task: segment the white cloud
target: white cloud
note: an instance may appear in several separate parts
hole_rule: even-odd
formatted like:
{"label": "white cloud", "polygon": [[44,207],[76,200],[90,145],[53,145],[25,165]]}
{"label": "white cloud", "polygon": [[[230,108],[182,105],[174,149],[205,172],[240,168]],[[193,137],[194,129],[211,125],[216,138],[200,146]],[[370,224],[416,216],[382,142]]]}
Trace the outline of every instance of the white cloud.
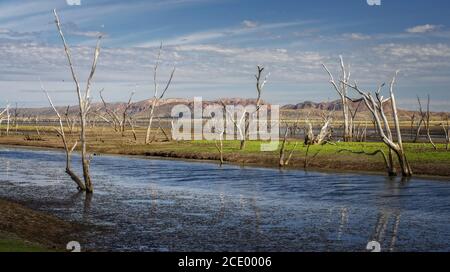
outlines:
{"label": "white cloud", "polygon": [[346,33],[342,36],[346,39],[348,39],[358,41],[368,40],[371,39],[371,36],[359,33]]}
{"label": "white cloud", "polygon": [[434,57],[435,58],[446,58],[450,57],[450,46],[445,44],[427,44],[423,45],[411,44],[399,44],[391,43],[389,44],[383,44],[375,47],[375,51],[382,55],[392,56],[404,58],[405,57],[428,58]]}
{"label": "white cloud", "polygon": [[410,33],[415,34],[427,33],[436,31],[441,28],[441,26],[428,24],[424,24],[426,25],[420,25],[410,28],[406,29],[406,32]]}
{"label": "white cloud", "polygon": [[259,25],[258,22],[249,20],[244,20],[242,23],[243,26],[247,28],[254,28],[258,26]]}
{"label": "white cloud", "polygon": [[220,46],[208,44],[199,44],[195,45],[186,45],[176,46],[175,49],[177,51],[192,51],[190,52],[196,51],[200,51],[216,53],[223,54],[232,54],[236,53],[236,50],[229,48],[227,48]]}
{"label": "white cloud", "polygon": [[68,33],[72,35],[85,37],[92,38],[96,38],[100,36],[104,37],[108,37],[109,36],[105,33],[96,31],[68,31]]}
{"label": "white cloud", "polygon": [[[298,26],[305,24],[310,22],[302,21],[292,21],[290,22],[271,23],[265,24],[258,24],[257,26],[250,28],[240,25],[237,27],[231,27],[216,29],[212,29],[204,31],[195,32],[175,37],[164,41],[164,45],[178,45],[208,42],[224,38],[228,38],[259,33],[277,29],[280,29]],[[134,45],[141,47],[151,47],[156,46],[160,44],[160,40],[150,40],[152,41],[142,42]],[[257,38],[266,38],[266,36],[261,36]]]}

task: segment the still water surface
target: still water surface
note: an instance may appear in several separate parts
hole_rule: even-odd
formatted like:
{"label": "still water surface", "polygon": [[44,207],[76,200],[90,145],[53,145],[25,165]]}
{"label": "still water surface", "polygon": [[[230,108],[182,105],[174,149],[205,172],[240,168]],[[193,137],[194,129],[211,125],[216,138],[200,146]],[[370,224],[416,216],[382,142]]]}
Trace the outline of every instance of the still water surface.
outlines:
{"label": "still water surface", "polygon": [[[101,226],[102,231],[89,233],[84,248],[111,251],[364,251],[368,242],[374,240],[381,243],[383,251],[450,251],[450,182],[412,178],[409,182],[378,176],[355,174],[338,174],[227,166],[220,167],[213,163],[206,163],[111,156],[94,157],[91,170],[96,192],[91,199],[85,199],[84,194],[77,194],[74,183],[64,173],[64,152],[6,147],[0,147],[0,197],[18,201],[68,220]],[[79,170],[78,159],[75,155],[73,168]]]}

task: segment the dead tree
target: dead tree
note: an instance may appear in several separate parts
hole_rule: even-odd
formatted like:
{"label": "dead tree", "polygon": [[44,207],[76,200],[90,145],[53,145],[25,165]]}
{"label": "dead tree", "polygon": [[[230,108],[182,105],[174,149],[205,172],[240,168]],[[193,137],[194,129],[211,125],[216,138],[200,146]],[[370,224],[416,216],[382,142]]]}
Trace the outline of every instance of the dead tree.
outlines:
{"label": "dead tree", "polygon": [[368,126],[367,122],[365,122],[363,127],[361,127],[361,124],[358,124],[358,125],[354,130],[353,134],[356,141],[359,142],[366,142],[367,136],[367,130]]}
{"label": "dead tree", "polygon": [[310,121],[308,116],[305,120],[306,125],[305,130],[305,145],[320,145],[326,142],[330,135],[330,129],[332,121],[332,116],[334,112],[330,111],[328,114],[322,113],[322,123],[321,128],[319,134],[315,135],[314,135],[312,122]]}
{"label": "dead tree", "polygon": [[[359,101],[355,109],[353,110],[352,111],[352,107],[349,106],[348,109],[350,118],[349,119],[350,134],[352,138],[352,141],[355,136],[355,133],[357,133],[356,122],[356,116],[360,108],[362,101]],[[358,142],[358,135],[356,135],[357,140]],[[358,125],[359,127],[359,124]]]}
{"label": "dead tree", "polygon": [[150,143],[150,139],[151,129],[155,111],[155,109],[158,105],[161,99],[163,99],[172,82],[174,74],[176,70],[176,68],[174,67],[166,84],[160,95],[159,94],[159,88],[157,80],[157,76],[160,64],[163,44],[161,43],[158,54],[156,63],[154,69],[153,79],[154,83],[154,93],[153,97],[152,104],[149,111],[149,120],[146,133],[145,144],[149,144]]}
{"label": "dead tree", "polygon": [[80,128],[81,157],[81,161],[83,170],[83,177],[87,194],[93,192],[93,186],[90,175],[90,157],[87,152],[86,122],[87,116],[91,107],[91,99],[90,94],[92,81],[95,73],[100,52],[100,47],[101,35],[99,36],[96,47],[94,52],[93,61],[84,94],[82,92],[78,78],[74,68],[70,50],[67,44],[62,30],[60,21],[56,10],[54,10],[55,21],[60,37],[62,41],[70,69],[72,77],[76,87],[76,91],[78,98],[79,106]]}
{"label": "dead tree", "polygon": [[7,109],[6,114],[7,120],[6,135],[9,136],[10,124],[11,114],[8,106]]}
{"label": "dead tree", "polygon": [[410,118],[410,134],[411,140],[415,140],[413,138],[414,130],[414,126],[416,122],[416,113],[413,113]]}
{"label": "dead tree", "polygon": [[[225,114],[225,119],[228,123],[229,120],[233,125],[234,127],[237,131],[239,135],[238,136],[241,141],[241,144],[240,149],[242,146],[242,142],[245,138],[245,126],[246,124],[242,122],[245,122],[247,112],[244,110],[240,116],[238,112],[231,112],[226,104],[222,99],[221,101],[220,101],[223,107]],[[234,138],[234,133],[233,136]]]}
{"label": "dead tree", "polygon": [[344,134],[343,136],[344,142],[348,142],[352,141],[353,136],[351,127],[350,120],[349,100],[347,99],[348,95],[347,96],[348,87],[347,85],[350,79],[350,67],[346,68],[344,64],[343,56],[340,56],[340,60],[341,76],[339,84],[337,84],[332,74],[325,64],[322,65],[328,74],[330,78],[330,82],[340,97],[342,105],[342,110],[344,122]]}
{"label": "dead tree", "polygon": [[[1,125],[3,121],[6,118],[2,116],[6,115],[5,116],[8,121],[9,124],[9,115],[10,117],[9,111],[9,107],[11,106],[7,105],[4,110],[0,112],[0,136],[1,134]],[[6,134],[8,134],[8,129],[7,127]],[[8,126],[9,128],[9,125]]]}
{"label": "dead tree", "polygon": [[236,129],[239,134],[239,138],[241,141],[246,137],[242,128],[242,124],[244,121],[246,116],[246,112],[244,111],[241,116],[235,116],[235,113],[230,111],[227,106],[225,102],[222,100],[219,102],[221,103],[225,113],[225,119],[227,122],[230,121]]}
{"label": "dead tree", "polygon": [[295,130],[298,126],[299,118],[291,128],[287,122],[286,125],[286,129],[280,150],[280,154],[279,165],[280,167],[284,167],[288,166],[298,145],[298,141],[295,142],[294,146],[286,157],[286,149],[288,142],[288,135],[290,131]]}
{"label": "dead tree", "polygon": [[160,116],[159,118],[158,116],[158,129],[162,131],[162,132],[165,137],[165,139],[168,143],[169,142],[171,141],[171,137],[169,135],[165,130],[162,125],[161,120]]}
{"label": "dead tree", "polygon": [[437,146],[434,143],[431,136],[430,127],[431,118],[430,109],[430,95],[428,95],[427,98],[427,109],[425,113],[423,110],[421,101],[419,97],[417,97],[419,106],[420,113],[422,117],[423,123],[425,124],[425,128],[428,140],[435,150],[437,150]]}
{"label": "dead tree", "polygon": [[446,115],[444,122],[443,121],[440,125],[442,128],[444,132],[446,147],[447,152],[449,150],[450,142],[450,130],[449,121],[449,117],[450,116]]}
{"label": "dead tree", "polygon": [[[332,114],[333,116],[334,111],[332,111],[327,113],[329,114],[322,113],[322,117],[323,121],[319,134],[315,136],[313,131],[313,127],[312,123],[309,119],[309,114],[305,121],[306,125],[305,130],[305,135],[304,146],[306,146],[306,149],[304,161],[304,168],[307,169],[310,162],[309,155],[310,150],[311,146],[316,145],[324,145],[329,144],[336,145],[329,140],[331,133]],[[311,158],[311,160],[317,157],[321,151],[320,148]]]}
{"label": "dead tree", "polygon": [[18,130],[18,120],[19,116],[18,103],[15,103],[15,107],[13,113],[13,122],[15,129],[16,134]]}
{"label": "dead tree", "polygon": [[262,92],[267,82],[268,78],[270,75],[270,73],[266,74],[263,80],[263,78],[262,78],[265,68],[261,66],[257,66],[257,74],[255,75],[256,81],[257,98],[256,101],[256,111],[251,113],[244,113],[245,121],[244,133],[244,137],[241,139],[240,150],[244,150],[246,145],[246,141],[249,136],[250,130],[249,132],[250,120],[252,118],[257,118],[261,107],[262,96]]}
{"label": "dead tree", "polygon": [[419,112],[420,116],[416,129],[415,137],[413,141],[415,143],[417,143],[419,139],[422,128],[425,121],[426,117],[425,113],[423,112],[421,102],[419,97],[417,97],[418,102],[419,106]]}
{"label": "dead tree", "polygon": [[118,132],[120,127],[122,127],[120,118],[116,112],[116,111],[110,109],[103,96],[103,93],[104,89],[102,89],[99,93],[100,97],[102,101],[104,110],[106,114],[110,117],[110,119],[109,123],[111,123],[112,124],[115,131],[116,132]]}
{"label": "dead tree", "polygon": [[38,137],[40,140],[40,136],[39,123],[39,117],[40,116],[36,115],[34,120],[35,122],[35,129]]}
{"label": "dead tree", "polygon": [[135,91],[134,90],[131,94],[129,99],[122,114],[121,127],[122,137],[126,136],[125,135],[126,123],[127,118],[127,114],[129,110],[131,107],[132,103],[132,99],[135,93]]}
{"label": "dead tree", "polygon": [[71,119],[69,111],[70,111],[70,106],[67,106],[66,110],[64,114],[65,121],[69,129],[70,135],[73,135],[73,132],[75,127],[76,121],[73,119]]}
{"label": "dead tree", "polygon": [[[381,95],[381,91],[385,84],[382,84],[375,93],[375,97],[369,92],[364,92],[358,87],[356,83],[353,86],[346,83],[342,82],[353,89],[359,94],[360,94],[367,107],[372,114],[376,121],[380,138],[387,146],[390,152],[394,152],[396,154],[404,177],[410,177],[413,173],[403,147],[402,135],[400,130],[400,126],[397,107],[394,92],[394,87],[398,70],[394,76],[390,84],[390,97],[386,99]],[[397,142],[394,141],[392,135],[389,123],[384,111],[384,103],[388,102],[390,101],[395,128],[397,136]],[[395,171],[391,154],[389,157],[389,175],[395,175]]]}
{"label": "dead tree", "polygon": [[[5,133],[7,137],[9,135],[10,119],[11,116],[10,111],[10,105],[8,104],[5,109],[1,112],[0,113],[0,136],[1,134],[1,125],[4,119],[5,121],[5,118],[7,122],[6,127]],[[4,117],[1,116],[5,115],[4,116]]]}
{"label": "dead tree", "polygon": [[137,136],[135,128],[136,125],[134,120],[131,116],[128,118],[128,122],[131,128],[131,129],[134,139],[135,143],[137,140]]}
{"label": "dead tree", "polygon": [[218,139],[215,140],[215,146],[218,152],[219,152],[220,160],[220,165],[223,165],[224,163],[223,140],[225,131],[224,129],[220,129],[222,130],[216,132]]}
{"label": "dead tree", "polygon": [[41,82],[41,87],[43,91],[47,97],[48,101],[56,115],[57,115],[59,123],[59,128],[54,128],[54,129],[62,140],[64,147],[64,148],[66,155],[66,172],[77,185],[77,189],[80,191],[86,191],[86,187],[76,173],[72,171],[71,166],[71,156],[78,144],[78,141],[74,141],[76,142],[70,147],[64,130],[63,120],[60,114],[54,105],[48,93],[45,89]]}

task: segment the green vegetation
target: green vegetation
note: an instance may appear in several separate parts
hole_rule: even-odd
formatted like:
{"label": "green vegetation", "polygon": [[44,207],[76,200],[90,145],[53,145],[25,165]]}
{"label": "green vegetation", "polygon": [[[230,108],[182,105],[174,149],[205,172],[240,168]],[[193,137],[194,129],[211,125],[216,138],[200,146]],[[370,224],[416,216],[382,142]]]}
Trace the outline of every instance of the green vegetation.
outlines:
{"label": "green vegetation", "polygon": [[21,239],[13,235],[0,232],[0,252],[49,252],[49,250],[39,245],[28,242]]}

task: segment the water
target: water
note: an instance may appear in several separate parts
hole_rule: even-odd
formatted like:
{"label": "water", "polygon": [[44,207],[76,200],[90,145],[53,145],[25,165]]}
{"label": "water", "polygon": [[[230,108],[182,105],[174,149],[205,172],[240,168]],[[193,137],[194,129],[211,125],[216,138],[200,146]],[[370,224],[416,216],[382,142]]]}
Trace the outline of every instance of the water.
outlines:
{"label": "water", "polygon": [[[109,251],[364,251],[368,242],[375,240],[380,242],[384,251],[450,251],[450,183],[446,181],[415,179],[408,182],[383,177],[357,174],[337,174],[226,166],[220,167],[213,163],[206,163],[109,156],[94,157],[91,170],[96,192],[90,200],[82,194],[77,194],[74,183],[64,173],[64,154],[58,151],[36,150],[18,148],[0,147],[0,197],[19,201],[34,208],[51,213],[68,220],[100,226],[101,230],[86,233],[85,248]],[[79,165],[75,163],[73,169],[79,169]],[[75,155],[74,162],[79,160]]]}

